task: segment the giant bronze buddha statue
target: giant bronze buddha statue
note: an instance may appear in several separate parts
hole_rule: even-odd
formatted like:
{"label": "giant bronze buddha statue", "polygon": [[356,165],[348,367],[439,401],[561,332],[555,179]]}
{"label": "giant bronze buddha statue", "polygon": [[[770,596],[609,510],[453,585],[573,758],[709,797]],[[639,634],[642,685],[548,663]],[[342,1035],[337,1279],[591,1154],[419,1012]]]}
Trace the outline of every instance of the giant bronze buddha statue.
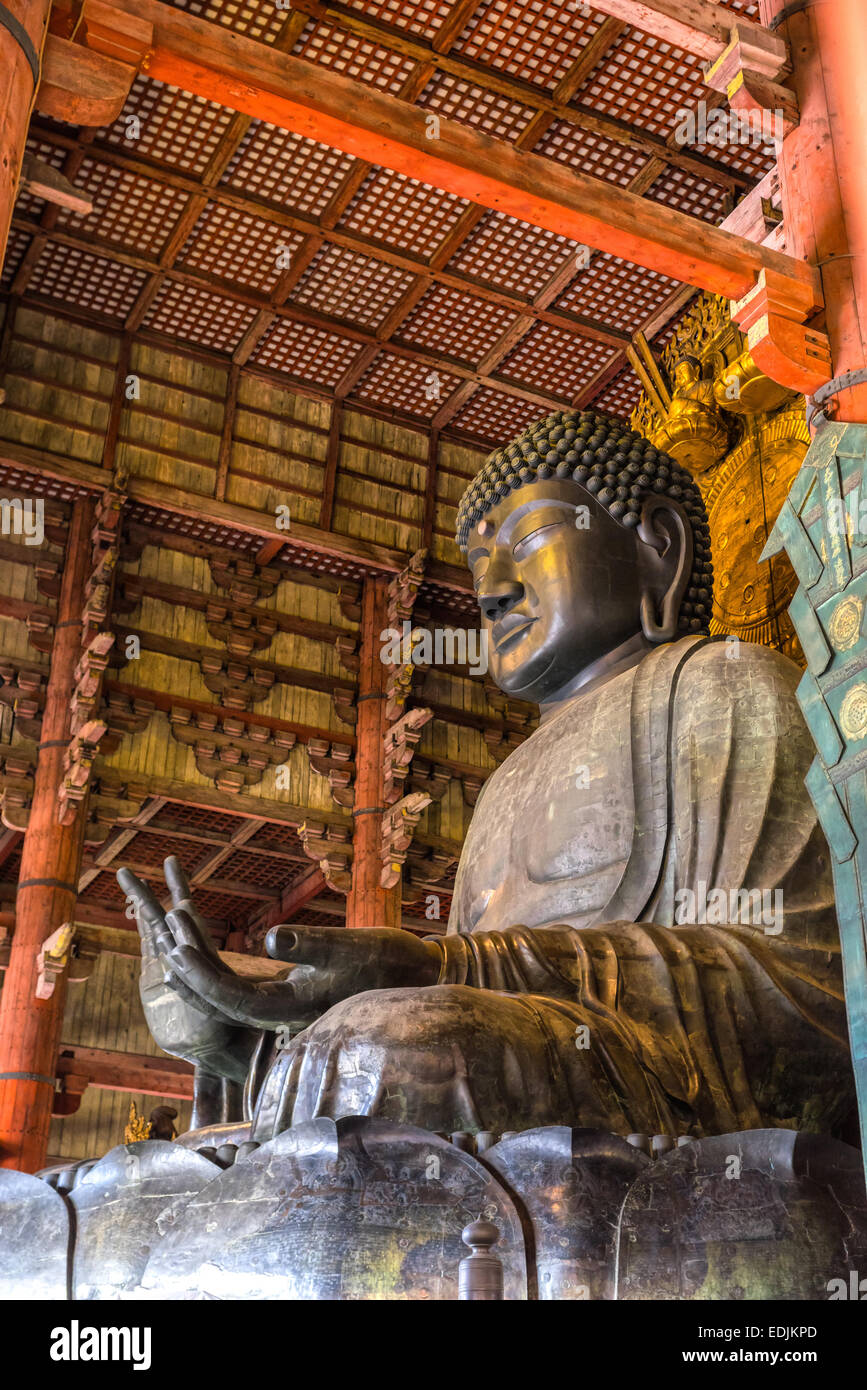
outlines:
{"label": "giant bronze buddha statue", "polygon": [[779,652],[708,636],[712,575],[707,521],[699,492],[687,473],[632,432],[598,415],[573,411],[551,416],[490,457],[461,500],[457,537],[471,567],[494,680],[506,693],[540,705],[541,725],[485,782],[462,853],[446,936],[423,941],[402,930],[355,930],[281,926],[268,933],[268,954],[294,966],[286,980],[260,984],[238,977],[222,962],[202,929],[177,862],[165,866],[175,908],[164,915],[153,893],[125,869],[117,877],[136,907],[143,948],[141,995],[152,1034],[163,1049],[196,1064],[199,1074],[241,1083],[252,1137],[260,1142],[313,1117],[374,1116],[434,1131],[521,1131],[548,1124],[699,1137],[764,1128],[835,1132],[854,1107],[829,855],[803,782],[814,751],[795,699],[799,671]]}

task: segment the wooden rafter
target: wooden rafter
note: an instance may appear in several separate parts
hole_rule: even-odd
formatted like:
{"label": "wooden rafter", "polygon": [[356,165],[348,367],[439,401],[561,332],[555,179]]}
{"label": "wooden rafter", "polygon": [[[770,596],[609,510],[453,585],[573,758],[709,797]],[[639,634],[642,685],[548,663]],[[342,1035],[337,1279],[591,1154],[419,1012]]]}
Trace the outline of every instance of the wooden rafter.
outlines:
{"label": "wooden rafter", "polygon": [[[533,311],[527,299],[507,290],[501,290],[469,274],[443,269],[464,236],[464,227],[455,230],[429,263],[355,233],[336,228],[328,232],[323,241],[381,261],[386,264],[422,277],[429,285],[436,284],[474,296],[488,303],[530,314],[540,322],[619,346],[628,340],[628,334],[570,311]],[[213,191],[213,201],[241,213],[270,220],[275,226],[309,235],[319,234],[318,223],[311,218],[283,211],[275,205],[252,195],[239,195],[221,186]],[[100,160],[141,177],[157,180],[182,191],[194,192],[202,188],[200,181],[163,165],[142,160],[110,145],[94,144],[93,152]],[[113,244],[79,234],[81,245],[129,264],[141,262],[149,269],[153,263],[143,258],[124,258],[123,249]],[[34,129],[39,136],[64,148],[76,149],[76,138],[37,124]],[[484,210],[470,208],[466,212],[484,216]],[[220,292],[233,289],[224,280]],[[202,275],[203,283],[210,283],[207,275]]]}
{"label": "wooden rafter", "polygon": [[787,45],[768,30],[750,20],[723,8],[712,0],[601,0],[598,4],[593,0],[595,10],[629,23],[638,29],[707,62],[713,62],[721,56],[729,44],[731,30],[736,26],[743,37],[760,44],[763,50],[775,56],[778,73],[787,65]]}
{"label": "wooden rafter", "polygon": [[741,299],[754,289],[763,270],[773,273],[788,307],[802,319],[822,307],[820,277],[813,268],[767,248],[747,242],[656,202],[652,206],[614,185],[514,148],[452,121],[440,120],[438,140],[430,140],[424,112],[391,96],[294,57],[280,53],[153,0],[118,0],[118,9],[135,13],[154,26],[154,51],[142,64],[151,77],[351,154],[585,244],[598,247],[644,267],[732,299]]}
{"label": "wooden rafter", "polygon": [[[433,62],[438,69],[486,92],[499,94],[530,109],[567,122],[589,133],[601,136],[614,144],[640,151],[650,158],[662,157],[667,164],[698,175],[725,188],[748,188],[750,181],[747,176],[712,158],[669,147],[663,139],[636,125],[604,115],[574,101],[575,93],[593,69],[585,70],[572,91],[550,93],[536,85],[474,60],[451,54],[437,54],[432,46],[405,30],[398,30],[345,4],[334,3],[324,4],[317,0],[295,0],[296,6],[314,18],[331,23],[420,63]],[[611,45],[605,39],[615,31],[608,29],[595,62],[596,67]],[[586,46],[589,62],[595,51],[591,46],[598,35]],[[633,0],[625,0],[630,8]]]}

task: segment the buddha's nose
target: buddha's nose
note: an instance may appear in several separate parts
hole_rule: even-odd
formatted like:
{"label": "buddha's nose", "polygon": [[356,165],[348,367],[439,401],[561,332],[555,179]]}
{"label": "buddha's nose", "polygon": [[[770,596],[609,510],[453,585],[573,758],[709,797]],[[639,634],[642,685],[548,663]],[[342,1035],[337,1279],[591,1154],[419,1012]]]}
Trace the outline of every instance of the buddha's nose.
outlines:
{"label": "buddha's nose", "polygon": [[478,591],[477,600],[482,613],[487,620],[492,623],[506,614],[520,602],[524,595],[524,586],[516,581],[503,579],[498,581],[485,578]]}

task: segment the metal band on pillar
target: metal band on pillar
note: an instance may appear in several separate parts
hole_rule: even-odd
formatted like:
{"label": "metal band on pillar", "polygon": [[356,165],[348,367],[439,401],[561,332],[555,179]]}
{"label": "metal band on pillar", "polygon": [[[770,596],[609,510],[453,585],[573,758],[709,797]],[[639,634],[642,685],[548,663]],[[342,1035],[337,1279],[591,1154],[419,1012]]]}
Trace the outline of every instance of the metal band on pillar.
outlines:
{"label": "metal band on pillar", "polygon": [[4,28],[9,32],[24,54],[33,74],[34,86],[38,86],[41,74],[39,55],[29,35],[20,22],[4,5],[0,2],[0,27]]}

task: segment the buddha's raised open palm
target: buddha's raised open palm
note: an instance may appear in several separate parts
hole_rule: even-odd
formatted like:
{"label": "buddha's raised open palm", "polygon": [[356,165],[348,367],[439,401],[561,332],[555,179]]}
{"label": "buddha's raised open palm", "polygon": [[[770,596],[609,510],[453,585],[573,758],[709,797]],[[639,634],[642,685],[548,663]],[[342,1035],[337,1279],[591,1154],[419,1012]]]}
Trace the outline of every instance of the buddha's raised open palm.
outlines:
{"label": "buddha's raised open palm", "polygon": [[423,942],[410,933],[386,928],[357,930],[296,926],[275,926],[268,934],[265,945],[269,955],[293,966],[289,980],[256,981],[239,976],[220,958],[192,901],[191,888],[176,857],[165,860],[164,870],[173,908],[165,913],[152,890],[127,868],[118,870],[117,880],[134,908],[142,945],[141,997],[151,1034],[163,1049],[220,1074],[243,1081],[256,1033],[265,1030],[300,1032],[334,1004],[368,989],[433,984],[438,978],[440,958],[435,942]]}

